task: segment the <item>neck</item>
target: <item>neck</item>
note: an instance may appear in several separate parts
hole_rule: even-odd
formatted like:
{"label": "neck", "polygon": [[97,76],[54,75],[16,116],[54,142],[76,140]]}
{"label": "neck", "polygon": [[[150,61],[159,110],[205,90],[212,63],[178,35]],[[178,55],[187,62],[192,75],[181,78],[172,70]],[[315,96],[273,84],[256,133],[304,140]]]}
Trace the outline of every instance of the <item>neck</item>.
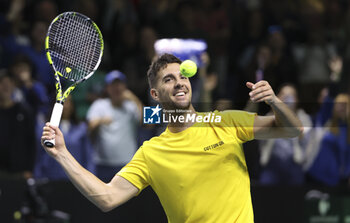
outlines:
{"label": "neck", "polygon": [[[168,126],[169,131],[176,133],[183,131],[188,128],[192,126],[195,123],[193,122],[179,121],[179,117],[181,116],[185,117],[188,115],[196,114],[195,113],[195,111],[192,105],[192,103],[189,108],[190,109],[175,109],[175,112],[171,113],[169,113],[169,116],[172,116],[172,118],[169,123]],[[181,110],[181,112],[177,112],[177,110]]]}

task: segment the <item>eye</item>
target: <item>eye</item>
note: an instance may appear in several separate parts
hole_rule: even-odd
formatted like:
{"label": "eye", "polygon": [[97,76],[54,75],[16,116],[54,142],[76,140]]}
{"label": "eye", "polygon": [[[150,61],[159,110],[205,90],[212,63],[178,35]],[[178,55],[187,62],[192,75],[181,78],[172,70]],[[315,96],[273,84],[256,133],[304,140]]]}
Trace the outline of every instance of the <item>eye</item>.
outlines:
{"label": "eye", "polygon": [[170,81],[172,79],[168,78],[165,78],[167,79],[164,79],[165,84],[166,83]]}
{"label": "eye", "polygon": [[182,75],[181,74],[181,79],[188,79],[188,78]]}

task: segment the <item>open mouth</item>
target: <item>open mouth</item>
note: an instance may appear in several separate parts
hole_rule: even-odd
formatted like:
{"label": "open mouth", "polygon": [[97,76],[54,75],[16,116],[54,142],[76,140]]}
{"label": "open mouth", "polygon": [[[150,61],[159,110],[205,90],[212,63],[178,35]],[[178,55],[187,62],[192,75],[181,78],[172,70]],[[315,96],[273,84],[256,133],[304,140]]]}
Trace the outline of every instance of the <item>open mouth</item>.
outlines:
{"label": "open mouth", "polygon": [[183,91],[178,91],[180,92],[176,92],[176,93],[172,95],[176,98],[174,99],[178,101],[182,101],[186,100],[186,95],[187,93]]}
{"label": "open mouth", "polygon": [[186,93],[184,92],[179,92],[177,93],[173,96],[178,97],[185,96]]}

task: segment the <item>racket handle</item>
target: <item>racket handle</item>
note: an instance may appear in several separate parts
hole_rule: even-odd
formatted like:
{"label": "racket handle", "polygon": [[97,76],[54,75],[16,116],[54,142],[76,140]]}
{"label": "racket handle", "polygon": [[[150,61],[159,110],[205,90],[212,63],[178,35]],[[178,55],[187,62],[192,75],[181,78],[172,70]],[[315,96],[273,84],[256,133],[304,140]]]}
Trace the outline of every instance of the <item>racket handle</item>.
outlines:
{"label": "racket handle", "polygon": [[[61,119],[63,108],[63,104],[59,103],[55,103],[52,113],[50,121],[50,125],[58,127]],[[55,146],[55,139],[50,139],[52,140],[45,140],[44,142],[45,146],[50,147],[50,148]]]}

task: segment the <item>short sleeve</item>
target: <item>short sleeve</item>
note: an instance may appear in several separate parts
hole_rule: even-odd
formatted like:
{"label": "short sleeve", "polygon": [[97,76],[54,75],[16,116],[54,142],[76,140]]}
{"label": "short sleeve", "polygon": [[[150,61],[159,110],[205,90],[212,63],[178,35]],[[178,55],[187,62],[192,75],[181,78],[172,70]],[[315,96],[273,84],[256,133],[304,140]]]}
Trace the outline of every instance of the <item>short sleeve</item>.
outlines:
{"label": "short sleeve", "polygon": [[86,116],[87,120],[91,121],[91,120],[103,117],[103,112],[105,108],[106,107],[102,105],[102,101],[100,100],[98,100],[93,103],[92,104],[88,110]]}
{"label": "short sleeve", "polygon": [[221,112],[223,125],[226,127],[232,128],[232,132],[237,138],[239,141],[244,142],[249,141],[254,139],[254,134],[253,130],[254,126],[254,121],[257,114],[243,111],[235,110],[226,110],[228,111]]}
{"label": "short sleeve", "polygon": [[144,148],[140,147],[130,162],[120,170],[120,171],[116,174],[126,179],[127,180],[139,189],[139,193],[145,188],[149,185],[149,173],[147,165],[144,158],[143,149]]}

